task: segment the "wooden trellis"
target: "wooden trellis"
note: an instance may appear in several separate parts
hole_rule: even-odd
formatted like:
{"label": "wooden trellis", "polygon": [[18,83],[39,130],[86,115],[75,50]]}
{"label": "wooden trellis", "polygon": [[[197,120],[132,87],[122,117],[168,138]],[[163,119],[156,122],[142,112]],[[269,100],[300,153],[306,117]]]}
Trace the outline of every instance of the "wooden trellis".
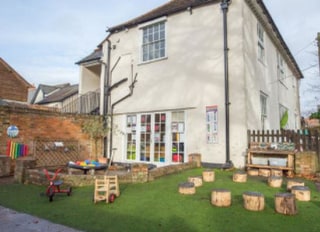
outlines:
{"label": "wooden trellis", "polygon": [[60,166],[66,165],[70,161],[75,161],[79,159],[79,142],[75,140],[36,140],[34,143],[34,156],[37,160],[37,167],[41,167]]}

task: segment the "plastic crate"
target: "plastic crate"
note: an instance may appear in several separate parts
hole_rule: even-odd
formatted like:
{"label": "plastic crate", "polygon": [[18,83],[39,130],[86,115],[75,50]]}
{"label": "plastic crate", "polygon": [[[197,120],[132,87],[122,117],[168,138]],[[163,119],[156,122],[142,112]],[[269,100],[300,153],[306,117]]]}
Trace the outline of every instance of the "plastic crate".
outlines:
{"label": "plastic crate", "polygon": [[257,165],[268,165],[268,158],[260,157],[252,157],[252,164]]}
{"label": "plastic crate", "polygon": [[269,158],[269,165],[272,166],[285,166],[283,167],[287,166],[287,159],[285,158]]}

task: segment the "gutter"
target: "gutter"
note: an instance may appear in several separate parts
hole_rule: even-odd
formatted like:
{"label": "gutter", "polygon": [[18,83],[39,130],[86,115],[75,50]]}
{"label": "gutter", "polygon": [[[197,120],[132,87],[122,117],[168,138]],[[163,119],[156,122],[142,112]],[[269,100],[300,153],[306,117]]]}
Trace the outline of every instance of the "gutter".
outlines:
{"label": "gutter", "polygon": [[[107,38],[106,37],[107,44],[108,42],[107,53],[107,64],[103,67],[105,67],[104,89],[104,100],[103,105],[104,103],[103,112],[103,128],[106,129],[107,129],[108,123],[108,110],[109,102],[109,98],[110,74],[110,66],[111,48],[111,41]],[[104,144],[103,157],[107,158],[107,151],[108,141],[107,137],[104,137],[104,141],[103,142]]]}
{"label": "gutter", "polygon": [[229,168],[233,167],[233,163],[230,159],[230,125],[229,108],[230,104],[229,97],[229,71],[228,64],[229,66],[228,53],[229,50],[228,45],[227,22],[227,15],[228,7],[231,3],[231,0],[222,0],[221,3],[221,7],[223,14],[223,26],[224,46],[224,69],[225,89],[225,119],[226,127],[225,125],[226,137],[226,162],[224,165],[225,168]]}

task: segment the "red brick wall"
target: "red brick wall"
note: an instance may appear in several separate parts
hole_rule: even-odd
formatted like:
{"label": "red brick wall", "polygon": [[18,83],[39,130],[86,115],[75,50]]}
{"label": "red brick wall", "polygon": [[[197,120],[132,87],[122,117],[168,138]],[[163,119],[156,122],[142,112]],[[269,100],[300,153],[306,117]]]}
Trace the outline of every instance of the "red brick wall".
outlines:
{"label": "red brick wall", "polygon": [[[54,141],[69,140],[75,140],[79,141],[80,149],[80,158],[85,159],[90,157],[94,157],[94,148],[88,136],[82,132],[81,127],[84,121],[90,118],[92,116],[87,116],[64,114],[36,109],[31,109],[26,107],[8,106],[0,106],[0,155],[5,155],[7,142],[9,140],[29,145],[29,155],[32,155],[34,151],[34,141],[38,139],[46,139]],[[16,125],[19,130],[19,135],[15,138],[12,139],[7,136],[7,128],[11,125]],[[100,149],[99,154],[102,154]]]}
{"label": "red brick wall", "polygon": [[19,101],[27,102],[28,94],[28,86],[21,81],[14,77],[14,75],[4,67],[3,67],[0,62],[0,84],[1,82],[0,89],[0,99],[7,99]]}

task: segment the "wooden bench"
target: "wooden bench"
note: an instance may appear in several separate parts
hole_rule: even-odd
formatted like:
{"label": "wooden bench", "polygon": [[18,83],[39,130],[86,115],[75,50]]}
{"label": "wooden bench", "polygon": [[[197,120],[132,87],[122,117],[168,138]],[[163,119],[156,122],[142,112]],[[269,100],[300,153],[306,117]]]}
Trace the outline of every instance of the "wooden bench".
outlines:
{"label": "wooden bench", "polygon": [[263,169],[276,170],[287,171],[289,177],[294,173],[294,160],[295,152],[290,146],[290,150],[282,150],[272,147],[272,143],[262,143],[266,146],[261,147],[255,143],[250,143],[250,147],[247,151],[247,160],[246,165],[247,169]]}

